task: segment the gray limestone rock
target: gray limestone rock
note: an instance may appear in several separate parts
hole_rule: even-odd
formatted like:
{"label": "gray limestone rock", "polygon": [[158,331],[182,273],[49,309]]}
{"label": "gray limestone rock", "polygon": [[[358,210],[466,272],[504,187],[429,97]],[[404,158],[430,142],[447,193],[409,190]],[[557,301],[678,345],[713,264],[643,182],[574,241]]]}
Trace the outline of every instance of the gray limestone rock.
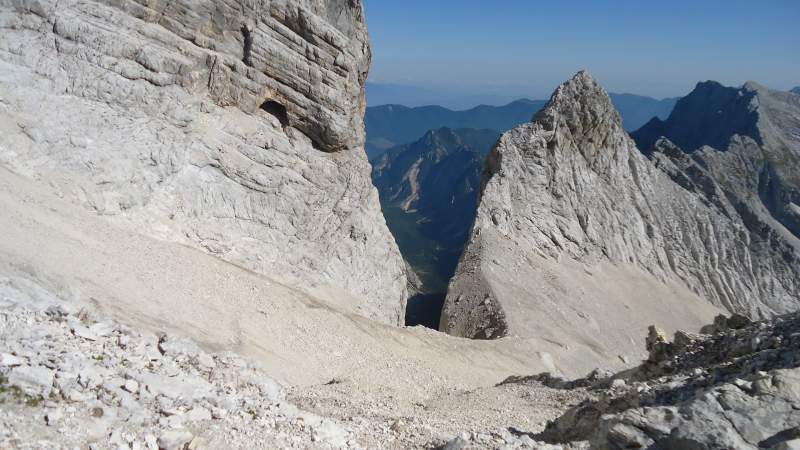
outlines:
{"label": "gray limestone rock", "polygon": [[665,343],[669,348],[660,362],[649,361],[636,368],[616,374],[615,380],[627,380],[621,389],[594,387],[596,398],[579,404],[548,425],[545,431],[534,437],[551,442],[589,440],[593,449],[657,448],[670,449],[696,448],[714,449],[792,448],[800,434],[800,412],[796,407],[800,394],[800,354],[798,350],[800,322],[800,314],[794,313],[763,322],[744,324],[739,328],[716,331],[714,335],[699,335],[690,342],[679,342],[679,333],[673,343]]}
{"label": "gray limestone rock", "polygon": [[96,1],[4,0],[0,2],[0,164],[20,174],[49,184],[59,195],[123,225],[159,238],[188,244],[284,282],[318,293],[350,310],[391,324],[402,324],[406,295],[404,263],[383,219],[363,146],[364,84],[371,56],[361,1],[238,1],[183,0],[167,3],[133,0]]}
{"label": "gray limestone rock", "polygon": [[[565,352],[584,353],[589,364],[607,366],[625,358],[634,360],[642,357],[639,341],[650,323],[671,333],[678,329],[697,330],[721,309],[757,317],[796,310],[800,296],[800,264],[791,246],[779,236],[769,239],[756,238],[711,172],[664,143],[649,161],[624,131],[606,92],[584,71],[558,88],[545,108],[531,122],[507,132],[488,156],[480,201],[471,236],[449,288],[441,320],[441,330],[454,335],[490,339],[511,334],[560,344]],[[555,367],[560,366],[559,355],[555,355]]]}

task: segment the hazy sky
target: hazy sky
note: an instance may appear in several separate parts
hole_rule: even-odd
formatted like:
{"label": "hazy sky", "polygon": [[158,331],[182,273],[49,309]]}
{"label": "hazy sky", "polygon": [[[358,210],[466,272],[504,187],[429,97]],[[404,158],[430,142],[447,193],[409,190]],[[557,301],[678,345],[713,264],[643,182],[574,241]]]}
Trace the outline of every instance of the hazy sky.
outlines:
{"label": "hazy sky", "polygon": [[587,68],[609,91],[634,93],[661,97],[685,95],[697,81],[713,79],[728,85],[739,85],[751,79],[779,90],[800,85],[800,0],[595,0],[365,0],[365,9],[373,50],[370,81],[480,94],[491,93],[513,97],[544,98],[559,83],[581,68]]}

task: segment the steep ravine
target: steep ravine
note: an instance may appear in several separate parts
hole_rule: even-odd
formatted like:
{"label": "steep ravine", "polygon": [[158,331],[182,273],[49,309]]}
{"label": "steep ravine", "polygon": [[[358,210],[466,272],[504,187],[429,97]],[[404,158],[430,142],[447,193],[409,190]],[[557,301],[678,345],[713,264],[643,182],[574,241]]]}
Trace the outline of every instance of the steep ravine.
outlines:
{"label": "steep ravine", "polygon": [[372,179],[379,192],[383,213],[403,256],[421,282],[409,299],[406,311],[406,324],[438,328],[439,314],[449,280],[452,276],[466,241],[475,210],[484,156],[498,139],[499,133],[489,130],[439,128],[428,132],[415,142],[390,149],[373,161]]}

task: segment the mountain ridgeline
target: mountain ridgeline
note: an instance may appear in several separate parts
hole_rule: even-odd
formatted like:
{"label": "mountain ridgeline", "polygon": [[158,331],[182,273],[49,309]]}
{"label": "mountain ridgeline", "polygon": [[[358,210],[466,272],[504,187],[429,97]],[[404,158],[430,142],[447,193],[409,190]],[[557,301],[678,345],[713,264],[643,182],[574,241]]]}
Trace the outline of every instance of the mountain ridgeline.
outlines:
{"label": "mountain ridgeline", "polygon": [[[635,336],[654,323],[668,330],[693,328],[720,311],[764,318],[800,308],[800,259],[796,225],[800,143],[800,97],[749,83],[739,90],[704,82],[679,103],[666,121],[653,121],[634,134],[649,150],[642,152],[624,130],[606,92],[584,71],[558,88],[545,108],[530,122],[504,134],[488,156],[479,204],[469,239],[447,293],[440,324],[442,332],[474,338],[493,338],[512,335],[561,344],[571,352],[599,364],[636,357]],[[693,148],[706,142],[726,146]],[[709,132],[705,135],[697,134],[697,123]]]}
{"label": "mountain ridgeline", "polygon": [[[365,115],[366,139],[366,149],[370,160],[395,145],[413,142],[429,130],[442,127],[457,128],[491,129],[501,133],[521,124],[529,122],[532,116],[545,105],[546,100],[535,100],[521,99],[502,106],[481,105],[464,111],[455,111],[439,106],[408,107],[394,104],[368,107]],[[612,101],[622,116],[626,130],[635,130],[654,117],[667,118],[677,99],[671,98],[659,100],[649,97],[630,94],[611,94]]]}
{"label": "mountain ridgeline", "polygon": [[646,154],[651,152],[657,140],[663,136],[689,154],[692,162],[705,169],[730,198],[752,232],[767,235],[775,232],[796,248],[800,247],[800,151],[800,96],[768,89],[751,81],[740,88],[725,87],[717,82],[702,82],[688,95],[678,102],[672,114],[666,120],[654,119],[631,135]]}

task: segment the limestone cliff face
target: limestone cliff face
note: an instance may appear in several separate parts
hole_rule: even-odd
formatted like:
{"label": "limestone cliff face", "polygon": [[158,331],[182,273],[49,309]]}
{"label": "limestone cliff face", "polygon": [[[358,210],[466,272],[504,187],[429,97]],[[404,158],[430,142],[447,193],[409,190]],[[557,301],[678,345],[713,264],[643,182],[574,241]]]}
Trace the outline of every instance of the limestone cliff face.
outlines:
{"label": "limestone cliff face", "polygon": [[696,163],[706,168],[719,183],[742,216],[751,218],[746,222],[752,233],[764,235],[772,234],[780,235],[800,250],[800,161],[800,97],[784,92],[771,90],[750,81],[740,88],[727,87],[715,82],[702,82],[677,104],[674,113],[666,120],[655,119],[632,134],[640,149],[648,153],[656,140],[663,136],[673,142]]}
{"label": "limestone cliff face", "polygon": [[390,323],[402,323],[406,293],[403,261],[382,217],[363,147],[364,83],[371,57],[360,0],[242,1],[181,0],[170,2],[135,0],[88,1],[0,0],[0,164],[50,185],[62,195],[121,224],[164,238],[184,242],[256,271],[338,299],[363,314]]}
{"label": "limestone cliff face", "polygon": [[547,105],[531,122],[507,132],[489,155],[479,207],[468,245],[449,288],[440,329],[455,335],[485,338],[518,335],[559,343],[565,347],[586,346],[602,361],[638,357],[638,338],[653,322],[667,329],[699,327],[718,308],[760,317],[800,307],[800,261],[790,245],[778,236],[765,240],[753,235],[707,170],[675,152],[668,141],[661,141],[650,162],[621,128],[619,117],[606,94],[588,74],[583,71],[557,89]]}

